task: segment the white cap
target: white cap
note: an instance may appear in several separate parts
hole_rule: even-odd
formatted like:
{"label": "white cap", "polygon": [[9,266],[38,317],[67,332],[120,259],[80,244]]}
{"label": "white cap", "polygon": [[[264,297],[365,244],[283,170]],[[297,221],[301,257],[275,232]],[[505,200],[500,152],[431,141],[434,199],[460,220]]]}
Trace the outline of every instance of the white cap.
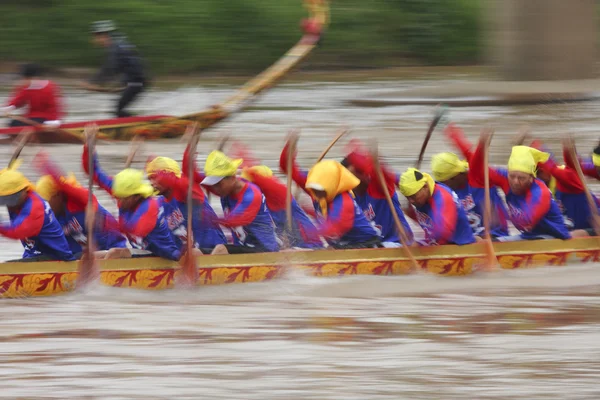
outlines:
{"label": "white cap", "polygon": [[218,183],[226,177],[218,176],[207,176],[202,180],[201,184],[204,185],[208,186],[212,186]]}

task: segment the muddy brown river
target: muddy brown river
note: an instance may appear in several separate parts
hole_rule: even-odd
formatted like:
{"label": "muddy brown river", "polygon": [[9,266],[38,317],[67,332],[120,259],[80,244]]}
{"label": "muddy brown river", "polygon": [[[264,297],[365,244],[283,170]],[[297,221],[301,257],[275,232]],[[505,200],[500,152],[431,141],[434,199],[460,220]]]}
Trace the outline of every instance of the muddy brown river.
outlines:
{"label": "muddy brown river", "polygon": [[[13,399],[440,399],[594,400],[600,398],[600,265],[590,264],[493,273],[465,278],[442,278],[433,276],[314,278],[298,274],[268,283],[199,288],[192,291],[145,292],[96,286],[85,292],[49,298],[0,299],[0,398]],[[356,82],[313,82],[282,85],[268,92],[247,111],[204,133],[199,148],[201,161],[223,133],[250,146],[256,158],[275,169],[287,130],[300,127],[299,162],[307,168],[344,123],[352,127],[352,133],[331,151],[331,156],[341,158],[348,138],[377,138],[384,160],[398,170],[413,164],[433,111],[431,107],[417,106],[362,108],[347,105],[346,100],[363,96],[374,97],[379,91],[436,85],[444,81],[378,81]],[[599,140],[600,101],[532,106],[463,108],[451,110],[451,116],[475,141],[480,129],[489,124],[496,129],[490,160],[497,165],[506,162],[513,134],[526,123],[535,134],[547,140],[560,159],[560,135],[573,133],[581,153],[590,152]],[[133,109],[141,114],[183,114],[199,110],[225,98],[235,88],[224,84],[147,93]],[[114,96],[66,90],[70,121],[108,117],[115,101]],[[84,179],[80,166],[81,145],[45,145],[45,149],[67,170]],[[103,166],[112,174],[122,168],[129,149],[127,143],[104,143],[97,146]],[[185,145],[175,140],[147,143],[133,166],[142,167],[147,154],[166,155],[180,160]],[[21,256],[20,243],[0,239],[0,260]],[[22,170],[34,181],[38,174],[28,165],[40,146],[35,144],[24,149]],[[433,153],[450,149],[438,131],[429,145],[424,167]],[[0,163],[6,163],[13,148],[0,144]],[[100,191],[99,200],[113,212],[116,205]],[[7,219],[6,210],[0,210],[1,219]],[[451,76],[453,82],[465,77]],[[8,93],[0,92],[2,102]]]}

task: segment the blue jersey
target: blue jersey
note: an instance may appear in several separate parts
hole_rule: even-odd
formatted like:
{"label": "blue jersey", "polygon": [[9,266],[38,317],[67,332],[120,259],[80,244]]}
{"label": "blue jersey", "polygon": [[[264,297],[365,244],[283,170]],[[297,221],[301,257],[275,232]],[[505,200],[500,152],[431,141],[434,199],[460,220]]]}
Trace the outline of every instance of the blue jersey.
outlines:
{"label": "blue jersey", "polygon": [[269,252],[275,252],[279,250],[279,245],[276,238],[275,231],[275,226],[271,215],[266,205],[265,197],[257,186],[250,182],[245,182],[244,188],[240,192],[221,198],[221,202],[225,216],[219,222],[223,225],[230,228],[235,245],[255,248]]}
{"label": "blue jersey", "polygon": [[[316,228],[310,219],[298,204],[295,199],[292,199],[292,232],[290,242],[291,247],[306,248],[322,248],[323,244],[318,237],[318,233]],[[285,233],[287,221],[286,210],[282,209],[275,211],[269,209],[274,222],[275,223],[277,235],[284,238],[287,234]]]}
{"label": "blue jersey", "polygon": [[415,207],[417,220],[419,224],[425,233],[426,242],[429,244],[452,244],[463,245],[476,242],[466,214],[461,204],[457,195],[448,187],[436,181],[434,191],[429,200],[423,207]]}
{"label": "blue jersey", "polygon": [[[382,239],[382,242],[394,242],[399,243],[400,241],[395,222],[386,198],[380,198],[373,195],[368,190],[364,194],[355,196],[356,201],[362,210],[366,218],[371,224]],[[396,212],[408,236],[409,244],[414,240],[412,231],[401,209],[397,193],[394,192],[391,198]]]}
{"label": "blue jersey", "polygon": [[25,250],[22,258],[28,258],[40,256],[49,256],[56,260],[66,261],[70,261],[75,259],[59,223],[47,202],[42,199],[36,192],[30,191],[25,202],[18,211],[11,211],[9,208],[10,225],[0,225],[0,233],[7,237],[21,240]]}
{"label": "blue jersey", "polygon": [[[485,231],[483,217],[483,209],[485,202],[485,189],[468,184],[464,187],[455,191],[467,216],[470,225],[473,231],[474,235],[483,237]],[[493,237],[508,236],[508,223],[507,225],[508,216],[507,211],[496,187],[490,189],[490,203],[492,207],[490,226],[491,230],[490,235]]]}
{"label": "blue jersey", "polygon": [[332,247],[345,246],[356,244],[366,243],[380,238],[379,234],[365,216],[362,210],[355,200],[350,192],[344,192],[336,196],[327,206],[327,216],[325,219],[321,212],[320,206],[318,202],[314,202],[315,209],[320,223],[319,232],[327,241]]}

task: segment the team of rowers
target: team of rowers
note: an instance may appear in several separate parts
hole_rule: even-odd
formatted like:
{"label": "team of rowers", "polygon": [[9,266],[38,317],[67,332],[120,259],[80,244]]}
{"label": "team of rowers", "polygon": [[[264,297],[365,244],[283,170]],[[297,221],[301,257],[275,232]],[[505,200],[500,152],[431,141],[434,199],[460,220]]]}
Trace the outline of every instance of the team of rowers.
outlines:
{"label": "team of rowers", "polygon": [[[318,162],[307,171],[297,165],[292,145],[298,137],[290,137],[280,156],[280,169],[312,198],[313,208],[307,209],[291,198],[291,227],[287,223],[288,189],[269,168],[254,161],[231,158],[217,149],[208,154],[202,173],[197,170],[194,159],[186,148],[181,166],[169,157],[154,157],[148,160],[144,171],[128,168],[111,177],[104,171],[95,152],[91,156],[94,182],[117,201],[119,214],[115,219],[95,198],[88,203],[88,189],[81,186],[72,175],[67,175],[42,152],[35,157],[33,165],[44,174],[34,186],[13,164],[0,172],[0,204],[8,207],[10,222],[0,223],[0,235],[21,241],[25,249],[22,261],[74,260],[80,257],[87,244],[87,226],[92,226],[97,257],[110,258],[132,257],[131,248],[143,249],[153,255],[178,261],[186,250],[188,210],[191,206],[194,246],[198,254],[223,254],[269,252],[292,249],[401,247],[401,239],[392,214],[397,213],[406,234],[405,242],[410,245],[463,245],[476,242],[486,234],[483,221],[485,192],[484,153],[490,135],[484,132],[477,146],[472,147],[459,127],[451,123],[444,127],[444,134],[462,154],[442,153],[432,156],[431,174],[412,168],[398,175],[385,165],[379,170],[372,155],[362,143],[353,139],[342,162],[329,159]],[[584,186],[575,170],[577,162],[587,176],[600,180],[600,148],[595,148],[590,161],[574,159],[565,153],[563,166],[536,140],[531,146],[514,146],[506,168],[488,168],[492,215],[489,235],[496,241],[530,240],[594,235],[592,216]],[[405,215],[415,220],[424,232],[424,240],[416,242]],[[220,218],[209,203],[207,192],[220,197],[223,214]],[[89,174],[89,150],[85,144],[82,155],[84,171]],[[402,210],[396,189],[407,198],[409,206]],[[185,200],[191,179],[193,188],[191,205]],[[508,220],[520,233],[509,234]],[[93,136],[98,130],[91,125],[86,131]],[[385,184],[376,178],[382,170]],[[229,241],[222,228],[232,232]],[[95,223],[87,224],[92,216]]]}

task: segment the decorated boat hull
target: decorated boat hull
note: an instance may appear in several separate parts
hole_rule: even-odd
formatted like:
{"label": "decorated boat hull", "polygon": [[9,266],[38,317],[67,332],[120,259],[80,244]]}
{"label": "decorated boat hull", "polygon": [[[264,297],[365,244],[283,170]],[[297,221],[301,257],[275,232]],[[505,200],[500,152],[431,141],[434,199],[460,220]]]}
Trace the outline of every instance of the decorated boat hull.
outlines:
{"label": "decorated boat hull", "polygon": [[[200,285],[212,285],[269,281],[282,276],[292,270],[301,271],[311,276],[330,277],[353,275],[401,275],[421,272],[444,276],[462,276],[471,274],[481,268],[484,252],[483,246],[478,244],[463,246],[445,246],[414,248],[413,252],[420,265],[420,269],[416,271],[402,249],[330,250],[233,255],[205,256],[198,257]],[[527,268],[541,266],[558,266],[576,262],[596,262],[600,260],[600,243],[597,238],[579,238],[565,241],[554,240],[508,243],[498,243],[494,245],[500,268],[506,269]],[[34,263],[8,262],[0,264],[0,295],[9,298],[60,294],[74,289],[77,277],[77,262],[38,262]],[[168,289],[174,287],[179,270],[176,262],[154,257],[98,261],[101,271],[100,281],[107,286],[152,290]]]}
{"label": "decorated boat hull", "polygon": [[[36,134],[36,141],[44,143],[82,143],[84,138],[84,126],[93,121],[99,126],[98,138],[102,140],[114,140],[127,141],[138,135],[148,139],[171,138],[183,135],[190,122],[198,122],[201,128],[207,128],[248,106],[257,95],[273,86],[302,61],[315,49],[320,39],[320,32],[306,32],[299,42],[270,67],[248,82],[235,93],[223,102],[200,112],[183,116],[170,116],[160,115],[70,123],[62,125],[59,130],[45,131],[39,125]],[[303,0],[309,14],[310,20],[317,21],[324,30],[329,23],[329,10],[327,0]],[[0,135],[16,136],[23,128],[0,128]]]}

